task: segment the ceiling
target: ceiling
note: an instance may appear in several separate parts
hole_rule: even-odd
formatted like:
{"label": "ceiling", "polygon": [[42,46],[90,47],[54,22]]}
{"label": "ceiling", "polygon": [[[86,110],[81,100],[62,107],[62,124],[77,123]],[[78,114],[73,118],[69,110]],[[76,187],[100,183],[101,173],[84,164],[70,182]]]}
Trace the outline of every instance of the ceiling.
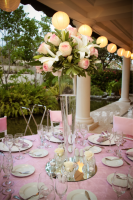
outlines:
{"label": "ceiling", "polygon": [[83,24],[85,24],[90,25],[95,33],[106,36],[109,40],[117,45],[133,52],[133,1],[131,0],[36,0],[39,2],[57,11],[63,11],[67,13],[72,20],[73,18],[73,24],[77,27],[78,27]]}

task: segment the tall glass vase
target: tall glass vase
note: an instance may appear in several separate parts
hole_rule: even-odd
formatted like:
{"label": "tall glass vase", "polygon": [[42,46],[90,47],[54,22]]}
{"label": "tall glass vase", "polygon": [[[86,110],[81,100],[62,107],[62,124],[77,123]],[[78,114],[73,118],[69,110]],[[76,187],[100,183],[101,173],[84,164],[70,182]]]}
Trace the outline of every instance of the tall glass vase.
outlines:
{"label": "tall glass vase", "polygon": [[61,108],[63,124],[64,140],[64,144],[66,156],[67,160],[69,160],[69,157],[73,157],[74,156],[75,142],[75,126],[76,108],[76,101],[77,77],[75,76],[72,78],[67,75],[59,76],[59,86],[60,96]]}

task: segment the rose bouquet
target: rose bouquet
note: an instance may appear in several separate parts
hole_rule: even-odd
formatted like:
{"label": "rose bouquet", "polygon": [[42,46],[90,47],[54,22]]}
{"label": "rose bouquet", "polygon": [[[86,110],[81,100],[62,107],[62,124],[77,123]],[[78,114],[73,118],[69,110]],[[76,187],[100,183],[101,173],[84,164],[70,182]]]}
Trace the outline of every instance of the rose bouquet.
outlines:
{"label": "rose bouquet", "polygon": [[62,74],[70,75],[71,76],[76,75],[81,76],[85,76],[85,71],[89,75],[93,73],[97,69],[95,66],[95,62],[97,59],[98,55],[98,51],[96,48],[100,47],[92,38],[78,33],[76,28],[74,28],[70,27],[62,31],[55,29],[55,32],[47,33],[44,38],[44,41],[37,50],[39,54],[35,56],[34,55],[35,62],[29,63],[35,65],[36,65],[36,69],[38,73],[51,72],[55,73],[56,72],[60,70],[62,71]]}

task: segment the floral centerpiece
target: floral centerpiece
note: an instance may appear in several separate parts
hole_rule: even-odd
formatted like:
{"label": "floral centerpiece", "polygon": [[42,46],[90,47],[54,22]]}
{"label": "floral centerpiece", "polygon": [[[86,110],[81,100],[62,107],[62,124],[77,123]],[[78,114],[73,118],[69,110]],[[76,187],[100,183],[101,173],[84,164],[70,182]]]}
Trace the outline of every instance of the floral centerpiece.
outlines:
{"label": "floral centerpiece", "polygon": [[37,51],[38,51],[39,55],[34,56],[34,59],[36,59],[36,61],[31,63],[31,64],[36,65],[36,69],[38,73],[51,72],[55,73],[56,72],[60,70],[62,70],[62,74],[70,75],[72,76],[76,75],[81,76],[85,76],[85,71],[89,75],[95,71],[97,69],[95,65],[95,61],[97,60],[98,54],[98,50],[95,48],[100,47],[100,46],[96,44],[96,41],[91,38],[91,37],[79,34],[77,31],[77,29],[72,27],[68,27],[67,29],[61,31],[56,29],[55,28],[55,32],[47,33],[44,38],[44,41],[40,46]]}
{"label": "floral centerpiece", "polygon": [[63,175],[65,173],[67,176],[68,180],[74,180],[74,177],[75,173],[78,169],[78,165],[75,163],[71,161],[66,161],[65,163],[64,161],[63,170]]}
{"label": "floral centerpiece", "polygon": [[94,153],[90,151],[85,151],[84,154],[84,163],[86,167],[86,171],[90,174],[93,175],[94,172],[95,174],[95,167],[96,163],[95,160]]}

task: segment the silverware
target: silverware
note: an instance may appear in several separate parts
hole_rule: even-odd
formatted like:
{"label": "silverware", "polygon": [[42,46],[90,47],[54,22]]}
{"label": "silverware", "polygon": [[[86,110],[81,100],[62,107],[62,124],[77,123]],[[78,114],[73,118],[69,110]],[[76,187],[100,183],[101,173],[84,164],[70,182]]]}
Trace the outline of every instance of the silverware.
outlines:
{"label": "silverware", "polygon": [[37,155],[33,153],[29,153],[30,156],[30,154],[36,156],[41,156],[43,154],[39,154]]}
{"label": "silverware", "polygon": [[23,138],[24,140],[28,140],[32,142],[34,142],[36,140],[34,139],[35,140],[31,139]]}
{"label": "silverware", "polygon": [[89,193],[86,191],[85,192],[85,196],[86,196],[88,200],[91,200],[90,197]]}
{"label": "silverware", "polygon": [[119,158],[111,158],[113,159],[110,158],[106,158],[104,159],[112,161],[117,160],[122,160]]}
{"label": "silverware", "polygon": [[120,150],[128,150],[133,149],[133,148],[127,148],[123,149]]}
{"label": "silverware", "polygon": [[[120,155],[121,156],[118,156],[120,158],[124,161],[129,165],[131,164],[129,163]],[[116,152],[116,150],[114,150],[115,156],[117,156]]]}
{"label": "silverware", "polygon": [[92,145],[88,140],[89,145],[92,146],[96,146],[104,149],[104,147],[99,145]]}
{"label": "silverware", "polygon": [[22,172],[16,171],[12,171],[12,173],[16,173],[25,174],[29,174],[31,172],[29,171]]}
{"label": "silverware", "polygon": [[118,179],[127,180],[127,178],[122,176],[123,175],[116,175],[116,176]]}
{"label": "silverware", "polygon": [[[24,200],[28,200],[31,199],[31,198],[39,195],[39,193],[36,193],[36,194],[29,197]],[[13,196],[14,199],[22,200],[24,199],[16,195]]]}
{"label": "silverware", "polygon": [[24,152],[21,153],[26,154],[30,152],[31,151],[28,151]]}

